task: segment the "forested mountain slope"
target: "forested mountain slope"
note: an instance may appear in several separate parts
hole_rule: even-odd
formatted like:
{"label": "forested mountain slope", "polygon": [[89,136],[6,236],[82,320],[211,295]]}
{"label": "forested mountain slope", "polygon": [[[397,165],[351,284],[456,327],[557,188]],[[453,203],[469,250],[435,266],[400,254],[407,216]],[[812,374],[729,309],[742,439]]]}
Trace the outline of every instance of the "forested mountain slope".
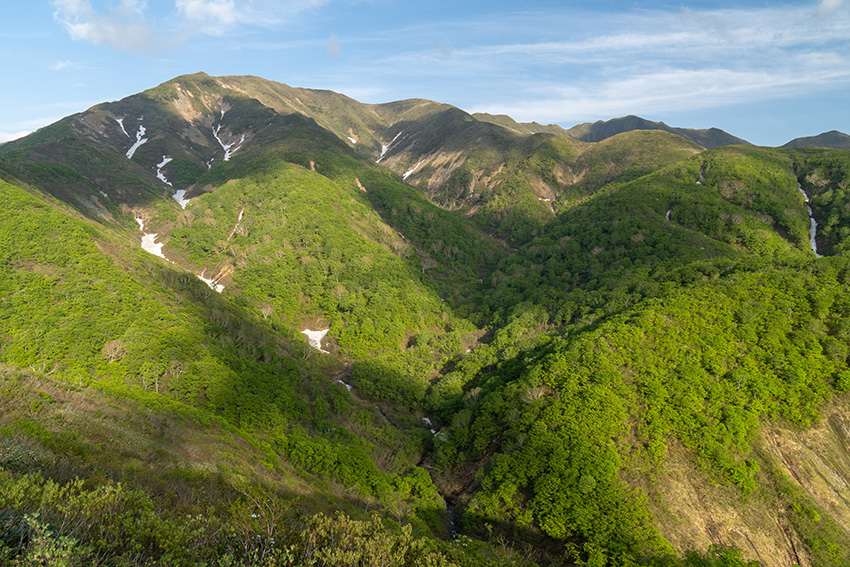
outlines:
{"label": "forested mountain slope", "polygon": [[[704,147],[668,131],[635,129],[591,143],[511,126],[509,118],[475,117],[450,106],[418,99],[369,106],[329,91],[297,89],[251,77],[212,77],[200,74],[180,77],[122,101],[100,105],[0,148],[0,279],[0,397],[0,561],[22,561],[49,547],[79,563],[206,564],[591,565],[842,565],[850,561],[846,392],[850,389],[848,264],[850,153],[841,150]],[[115,504],[118,546],[104,544],[109,527],[95,513],[107,493]],[[324,332],[311,345],[301,331]]]}

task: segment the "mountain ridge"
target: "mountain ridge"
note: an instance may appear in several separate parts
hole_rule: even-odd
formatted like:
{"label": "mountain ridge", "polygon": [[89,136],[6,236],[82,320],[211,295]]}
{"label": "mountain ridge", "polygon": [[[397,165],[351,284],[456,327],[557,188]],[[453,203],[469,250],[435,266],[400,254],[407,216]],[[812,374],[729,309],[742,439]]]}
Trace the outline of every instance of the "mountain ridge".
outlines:
{"label": "mountain ridge", "polygon": [[796,138],[780,147],[785,148],[812,147],[821,147],[835,149],[850,149],[850,136],[842,132],[836,130],[832,130],[815,136]]}
{"label": "mountain ridge", "polygon": [[712,149],[720,146],[740,144],[751,145],[747,141],[727,133],[717,128],[699,129],[678,128],[669,126],[663,122],[653,122],[633,115],[617,118],[605,121],[601,120],[593,123],[585,123],[574,126],[566,130],[567,134],[579,140],[590,142],[598,142],[618,133],[637,129],[662,130],[677,134],[687,139],[697,143],[708,149]]}

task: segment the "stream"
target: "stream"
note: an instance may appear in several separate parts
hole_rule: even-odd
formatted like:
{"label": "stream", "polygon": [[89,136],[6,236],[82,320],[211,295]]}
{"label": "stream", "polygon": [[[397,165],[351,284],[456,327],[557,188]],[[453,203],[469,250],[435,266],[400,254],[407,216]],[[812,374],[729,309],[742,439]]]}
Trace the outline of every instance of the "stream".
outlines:
{"label": "stream", "polygon": [[798,181],[798,188],[804,197],[810,222],[809,238],[810,246],[816,257],[820,258],[823,257],[818,251],[816,239],[817,229],[818,224],[813,216],[813,212],[810,203],[810,198]]}

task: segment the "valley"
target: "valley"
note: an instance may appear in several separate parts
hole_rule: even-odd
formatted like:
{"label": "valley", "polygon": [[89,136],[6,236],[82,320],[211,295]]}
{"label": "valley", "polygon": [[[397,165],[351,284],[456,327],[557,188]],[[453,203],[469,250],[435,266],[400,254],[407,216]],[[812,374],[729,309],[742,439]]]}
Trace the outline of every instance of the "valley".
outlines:
{"label": "valley", "polygon": [[[250,76],[212,77],[202,73],[179,77],[120,101],[100,104],[0,148],[0,564],[19,565],[49,552],[73,565],[652,565],[657,567],[843,565],[850,563],[850,462],[847,402],[850,395],[850,156],[838,131],[779,148],[757,147],[718,129],[688,130],[631,117],[566,129],[462,110],[420,98],[370,106],[331,91],[300,89]],[[811,146],[804,141],[836,141],[836,148]]]}

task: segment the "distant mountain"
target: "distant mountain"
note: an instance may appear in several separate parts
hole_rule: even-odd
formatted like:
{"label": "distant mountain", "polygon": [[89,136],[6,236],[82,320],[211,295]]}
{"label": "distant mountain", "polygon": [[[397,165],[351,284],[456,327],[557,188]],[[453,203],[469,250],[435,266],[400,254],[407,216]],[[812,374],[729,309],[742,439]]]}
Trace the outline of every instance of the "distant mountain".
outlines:
{"label": "distant mountain", "polygon": [[495,115],[484,113],[474,113],[473,116],[480,121],[499,125],[520,134],[531,135],[541,133],[546,133],[567,136],[569,136],[568,131],[558,125],[554,124],[543,125],[537,122],[521,123],[506,115]]}
{"label": "distant mountain", "polygon": [[746,141],[717,128],[701,129],[692,129],[671,127],[663,122],[650,121],[634,115],[591,123],[585,123],[574,126],[566,131],[568,135],[576,139],[587,142],[598,142],[620,133],[635,130],[664,130],[681,136],[699,144],[707,149],[728,145],[751,145]]}
{"label": "distant mountain", "polygon": [[839,149],[850,149],[850,136],[842,132],[835,130],[822,133],[816,136],[796,138],[781,146],[783,148],[811,147]]}

